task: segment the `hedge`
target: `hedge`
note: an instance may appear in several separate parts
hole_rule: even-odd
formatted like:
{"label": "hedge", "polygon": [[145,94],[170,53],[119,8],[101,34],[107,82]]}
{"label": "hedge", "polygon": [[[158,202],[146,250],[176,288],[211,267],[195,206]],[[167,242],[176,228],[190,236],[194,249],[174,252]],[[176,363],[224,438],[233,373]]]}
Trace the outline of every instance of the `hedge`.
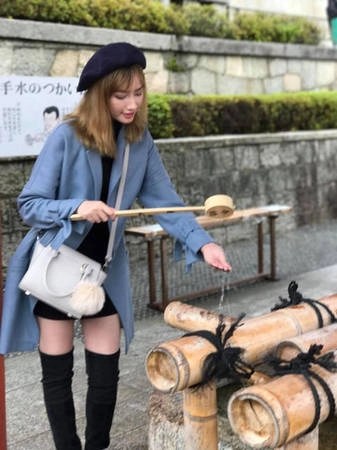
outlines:
{"label": "hedge", "polygon": [[203,5],[191,3],[181,6],[173,4],[165,6],[158,0],[60,0],[56,2],[52,0],[0,0],[0,17],[34,20],[97,27],[179,35],[201,36],[228,39],[246,40],[317,45],[320,40],[320,29],[310,21],[303,18],[292,18],[288,16],[259,13],[236,13],[234,20],[230,21],[225,13],[220,11],[212,5]]}
{"label": "hedge", "polygon": [[189,97],[185,96],[149,94],[149,128],[155,138],[163,138],[233,134],[262,133],[287,131],[314,130],[337,128],[337,92],[304,92],[285,94],[223,96],[215,95]]}

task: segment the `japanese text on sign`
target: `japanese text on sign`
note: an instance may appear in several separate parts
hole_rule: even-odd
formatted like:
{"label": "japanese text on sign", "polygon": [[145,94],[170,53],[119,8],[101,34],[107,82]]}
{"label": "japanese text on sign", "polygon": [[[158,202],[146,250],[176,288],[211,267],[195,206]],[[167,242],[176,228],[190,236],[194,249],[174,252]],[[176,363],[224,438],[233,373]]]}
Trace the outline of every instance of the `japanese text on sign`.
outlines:
{"label": "japanese text on sign", "polygon": [[55,126],[61,121],[64,115],[72,111],[81,98],[81,94],[77,93],[76,89],[78,78],[35,77],[15,76],[0,76],[0,157],[8,157],[26,155],[35,155],[39,153],[46,139]]}

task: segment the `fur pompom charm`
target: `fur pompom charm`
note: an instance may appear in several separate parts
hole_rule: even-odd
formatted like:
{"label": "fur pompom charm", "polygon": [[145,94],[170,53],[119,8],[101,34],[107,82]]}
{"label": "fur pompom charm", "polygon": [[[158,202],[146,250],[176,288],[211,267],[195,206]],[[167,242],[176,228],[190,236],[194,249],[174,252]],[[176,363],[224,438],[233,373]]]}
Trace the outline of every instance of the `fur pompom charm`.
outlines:
{"label": "fur pompom charm", "polygon": [[70,301],[71,307],[82,315],[91,315],[95,314],[100,311],[103,307],[105,300],[105,294],[103,288],[99,285],[83,280],[75,288]]}

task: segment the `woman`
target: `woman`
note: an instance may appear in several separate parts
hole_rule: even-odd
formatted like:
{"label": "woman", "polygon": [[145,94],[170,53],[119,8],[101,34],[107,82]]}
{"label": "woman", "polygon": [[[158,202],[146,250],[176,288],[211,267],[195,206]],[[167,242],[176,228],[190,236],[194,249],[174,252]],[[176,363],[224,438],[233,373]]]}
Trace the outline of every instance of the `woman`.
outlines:
{"label": "woman", "polygon": [[[126,142],[130,142],[130,156],[121,209],[129,209],[138,197],[145,207],[183,206],[164,168],[153,140],[146,126],[147,113],[145,80],[143,70],[146,65],[145,57],[139,49],[127,43],[114,43],[99,49],[86,64],[79,80],[78,91],[85,91],[79,105],[52,133],[38,157],[29,180],[18,199],[19,210],[24,222],[33,227],[21,243],[11,260],[7,278],[0,341],[0,352],[33,350],[38,345],[42,369],[42,381],[46,408],[56,447],[60,450],[81,449],[81,443],[76,431],[75,415],[71,386],[73,370],[73,346],[74,320],[33,297],[28,298],[18,288],[18,283],[26,270],[38,232],[43,246],[53,242],[54,248],[64,243],[100,262],[104,261],[111,222],[115,220],[115,204]],[[81,321],[84,340],[88,388],[86,402],[85,450],[101,450],[108,447],[110,431],[116,399],[121,324],[125,332],[126,352],[133,335],[133,316],[127,254],[123,237],[125,219],[118,218],[113,256],[104,285],[105,302],[101,311],[92,316],[83,317]],[[202,228],[191,213],[160,214],[155,218],[185,248],[187,264],[201,259],[221,270],[231,270],[223,251]],[[76,222],[69,220],[72,213],[78,213],[84,220]]]}

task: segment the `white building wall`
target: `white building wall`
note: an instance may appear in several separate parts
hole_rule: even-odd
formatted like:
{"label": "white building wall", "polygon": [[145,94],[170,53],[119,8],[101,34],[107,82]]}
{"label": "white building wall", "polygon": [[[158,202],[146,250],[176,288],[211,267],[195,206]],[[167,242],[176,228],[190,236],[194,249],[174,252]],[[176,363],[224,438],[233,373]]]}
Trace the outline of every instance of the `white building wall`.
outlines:
{"label": "white building wall", "polygon": [[326,19],[326,12],[327,0],[283,0],[279,1],[263,0],[228,0],[225,2],[218,2],[221,3],[227,3],[230,8],[237,8],[245,10],[260,11],[275,13],[309,17],[318,19],[319,18]]}

